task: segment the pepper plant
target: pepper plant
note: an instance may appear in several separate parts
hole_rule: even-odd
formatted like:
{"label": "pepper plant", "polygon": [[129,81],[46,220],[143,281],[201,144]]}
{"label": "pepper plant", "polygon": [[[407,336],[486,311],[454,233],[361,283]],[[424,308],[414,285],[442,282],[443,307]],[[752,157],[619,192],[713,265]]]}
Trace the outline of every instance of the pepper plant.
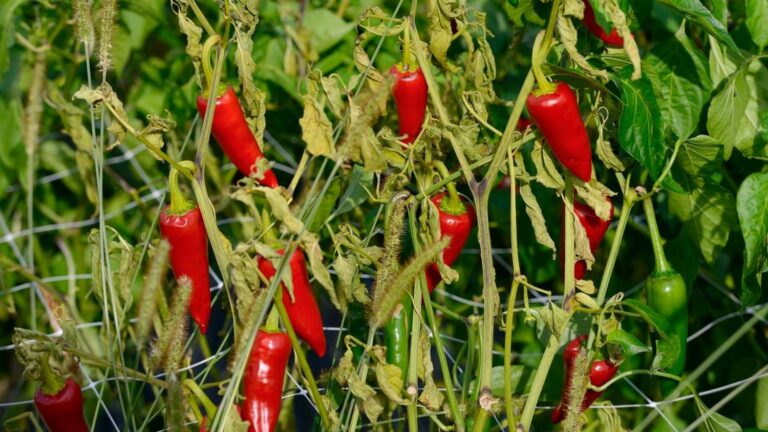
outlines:
{"label": "pepper plant", "polygon": [[310,0],[294,1],[222,0],[24,2],[11,0],[0,5],[0,116],[0,326],[0,406],[5,430],[71,430],[342,431],[661,430],[768,430],[768,307],[762,287],[768,263],[768,56],[768,0],[679,0]]}

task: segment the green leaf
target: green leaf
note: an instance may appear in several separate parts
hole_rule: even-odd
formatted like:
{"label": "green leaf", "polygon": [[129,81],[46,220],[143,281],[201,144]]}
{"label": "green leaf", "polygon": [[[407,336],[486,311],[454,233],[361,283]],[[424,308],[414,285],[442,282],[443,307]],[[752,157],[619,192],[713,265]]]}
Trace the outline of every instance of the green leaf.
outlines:
{"label": "green leaf", "polygon": [[768,237],[768,173],[754,173],[745,179],[738,191],[736,204],[739,220],[745,243],[745,257],[742,279],[742,286],[741,299],[746,306],[753,305],[759,300],[762,286],[762,274],[768,271],[768,251],[767,247]]}
{"label": "green leaf", "polygon": [[768,43],[768,19],[768,0],[746,0],[746,23],[753,40],[758,47],[760,52]]}
{"label": "green leaf", "polygon": [[652,362],[653,368],[658,369],[668,369],[674,366],[681,352],[681,342],[679,336],[671,333],[668,337],[660,339],[656,341],[656,353]]}
{"label": "green leaf", "polygon": [[373,180],[373,173],[365,171],[361,165],[354,165],[348,182],[348,186],[341,197],[337,208],[334,213],[334,217],[352,210],[364,202],[368,199],[368,191],[365,189],[371,187]]}
{"label": "green leaf", "polygon": [[607,334],[607,342],[613,344],[617,345],[621,348],[624,355],[626,357],[632,356],[641,353],[651,351],[651,348],[644,344],[636,337],[632,334],[622,329],[618,328]]}
{"label": "green leaf", "polygon": [[732,193],[717,184],[707,184],[693,189],[684,194],[676,193],[669,193],[669,206],[670,212],[682,220],[688,233],[693,237],[707,262],[712,263],[718,256],[720,252],[727,242],[731,230],[736,227],[735,199]]}
{"label": "green leaf", "polygon": [[347,22],[330,11],[326,9],[316,8],[318,9],[311,9],[305,14],[303,24],[304,28],[308,30],[310,35],[309,43],[318,53],[322,53],[335,45],[351,30],[355,27],[354,23]]}
{"label": "green leaf", "polygon": [[718,413],[709,409],[697,396],[696,400],[696,404],[701,416],[705,418],[703,426],[699,429],[703,429],[709,432],[739,432],[743,430],[737,422]]}
{"label": "green leaf", "polygon": [[654,69],[655,73],[649,76],[660,93],[659,105],[665,125],[679,138],[685,138],[691,135],[696,129],[702,109],[709,98],[712,84],[709,76],[705,57],[690,41],[685,33],[684,24],[676,34],[674,39],[670,38],[655,47],[645,61]]}
{"label": "green leaf", "polygon": [[697,0],[659,0],[660,4],[664,4],[678,11],[683,17],[698,25],[705,31],[726,45],[736,53],[739,52],[738,48],[723,24],[714,17],[710,11]]}
{"label": "green leaf", "polygon": [[662,337],[666,337],[672,334],[672,327],[668,320],[647,305],[635,299],[625,299],[622,303],[622,305],[632,308],[636,312],[640,314],[642,318],[656,330]]}
{"label": "green leaf", "polygon": [[619,120],[619,143],[622,148],[644,166],[655,179],[659,177],[663,169],[665,161],[666,148],[663,141],[661,125],[661,114],[651,83],[647,77],[643,77],[637,80],[631,80],[630,77],[633,71],[632,66],[623,68],[615,80],[621,91],[621,100],[624,107]]}
{"label": "green leaf", "polygon": [[750,86],[747,80],[748,68],[740,68],[728,78],[721,90],[713,97],[708,111],[707,128],[711,136],[725,145],[725,157],[729,158],[733,147],[737,145],[744,134],[742,127],[750,97]]}
{"label": "green leaf", "polygon": [[711,137],[704,135],[700,135],[689,139],[682,144],[673,167],[673,175],[680,184],[687,185],[689,190],[697,186],[702,186],[707,183],[719,183],[722,173],[722,165],[724,161],[724,148],[718,141]]}
{"label": "green leaf", "polygon": [[310,232],[317,233],[321,230],[326,221],[329,217],[341,192],[341,185],[342,179],[338,176],[329,186],[326,193],[324,194],[320,203],[319,203],[313,219],[310,223],[307,224],[307,228]]}

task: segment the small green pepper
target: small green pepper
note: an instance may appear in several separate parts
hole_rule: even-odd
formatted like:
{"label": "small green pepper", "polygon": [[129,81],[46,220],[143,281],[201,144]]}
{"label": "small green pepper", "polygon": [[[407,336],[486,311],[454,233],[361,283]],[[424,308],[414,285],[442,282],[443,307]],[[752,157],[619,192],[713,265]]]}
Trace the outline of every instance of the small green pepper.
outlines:
{"label": "small green pepper", "polygon": [[680,354],[673,366],[669,368],[667,372],[680,376],[684,370],[686,355],[686,345],[688,334],[688,312],[687,289],[685,282],[680,274],[672,268],[666,259],[651,200],[647,197],[644,201],[644,208],[650,233],[655,261],[655,269],[648,277],[646,281],[646,291],[649,306],[668,320],[672,327],[673,331],[680,339]]}

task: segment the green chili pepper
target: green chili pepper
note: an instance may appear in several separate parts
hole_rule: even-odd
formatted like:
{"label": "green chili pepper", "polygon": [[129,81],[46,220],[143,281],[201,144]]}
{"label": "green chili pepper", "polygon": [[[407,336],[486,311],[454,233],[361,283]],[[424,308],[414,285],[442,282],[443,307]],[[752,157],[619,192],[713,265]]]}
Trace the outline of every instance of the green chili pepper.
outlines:
{"label": "green chili pepper", "polygon": [[404,301],[401,308],[397,310],[390,321],[384,326],[384,338],[387,350],[386,355],[387,363],[395,365],[401,370],[405,379],[408,367],[408,349],[410,338],[408,328],[410,301]]}
{"label": "green chili pepper", "polygon": [[667,372],[680,376],[684,370],[686,355],[686,344],[688,333],[687,289],[685,282],[680,274],[672,268],[666,259],[651,200],[647,197],[644,201],[644,208],[650,233],[655,261],[655,269],[649,276],[646,281],[648,305],[668,320],[672,327],[673,331],[680,339],[680,354],[673,366],[669,368]]}

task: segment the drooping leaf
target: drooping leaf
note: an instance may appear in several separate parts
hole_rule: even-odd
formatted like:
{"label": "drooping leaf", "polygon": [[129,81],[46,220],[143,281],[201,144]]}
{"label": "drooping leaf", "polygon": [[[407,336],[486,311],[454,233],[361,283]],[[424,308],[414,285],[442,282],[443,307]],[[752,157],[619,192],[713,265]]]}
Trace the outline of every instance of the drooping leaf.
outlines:
{"label": "drooping leaf", "polygon": [[614,76],[614,80],[621,90],[621,100],[623,108],[619,121],[619,143],[623,150],[630,154],[646,168],[654,178],[658,178],[662,171],[665,163],[666,147],[663,140],[661,114],[651,83],[646,76],[636,80],[629,79],[632,72],[632,67],[625,67],[619,74]]}
{"label": "drooping leaf", "polygon": [[735,52],[738,52],[738,48],[726,29],[722,23],[716,19],[708,9],[698,0],[659,0],[660,3],[668,6],[679,12],[682,16],[701,27],[705,31],[717,39]]}

